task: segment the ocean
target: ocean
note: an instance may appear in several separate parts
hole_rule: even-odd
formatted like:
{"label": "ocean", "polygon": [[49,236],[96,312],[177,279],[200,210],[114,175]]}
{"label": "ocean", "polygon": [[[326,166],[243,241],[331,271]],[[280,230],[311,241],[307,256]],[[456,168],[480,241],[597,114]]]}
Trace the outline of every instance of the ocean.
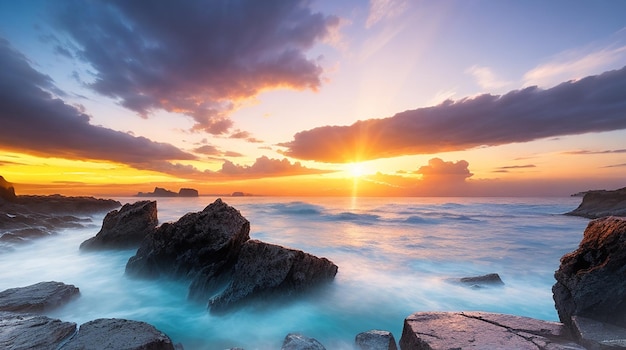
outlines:
{"label": "ocean", "polygon": [[[551,290],[561,256],[577,247],[589,220],[561,214],[577,207],[582,198],[333,198],[223,197],[225,202],[239,210],[251,223],[250,238],[302,250],[329,259],[340,267],[333,283],[315,292],[293,300],[252,305],[223,315],[210,315],[205,304],[187,301],[187,280],[136,280],[124,275],[125,264],[135,250],[91,252],[79,252],[80,243],[96,234],[100,228],[104,215],[95,216],[87,228],[62,230],[57,234],[0,254],[0,290],[53,280],[76,285],[82,295],[65,306],[48,313],[52,317],[79,324],[98,318],[123,318],[144,321],[154,325],[188,350],[223,349],[238,347],[246,349],[279,349],[286,334],[296,332],[318,339],[327,349],[352,349],[355,334],[372,329],[389,330],[399,342],[405,317],[417,311],[453,311],[476,310],[513,314],[558,322]],[[159,222],[175,221],[187,212],[199,211],[214,201],[215,197],[157,198]],[[450,279],[482,275],[497,272],[505,284],[501,287],[471,288],[450,282]],[[117,198],[123,203],[137,201],[141,198]]]}

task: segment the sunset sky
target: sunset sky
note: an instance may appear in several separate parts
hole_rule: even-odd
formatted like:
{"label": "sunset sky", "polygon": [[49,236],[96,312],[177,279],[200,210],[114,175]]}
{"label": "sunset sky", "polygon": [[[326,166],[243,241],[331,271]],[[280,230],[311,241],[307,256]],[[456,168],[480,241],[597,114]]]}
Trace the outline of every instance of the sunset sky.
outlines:
{"label": "sunset sky", "polygon": [[240,191],[261,195],[518,196],[565,195],[590,189],[613,189],[626,186],[626,1],[480,1],[357,0],[96,1],[0,0],[0,175],[15,185],[17,194],[131,195],[160,186],[175,191],[182,187],[197,188],[201,194],[219,194]]}

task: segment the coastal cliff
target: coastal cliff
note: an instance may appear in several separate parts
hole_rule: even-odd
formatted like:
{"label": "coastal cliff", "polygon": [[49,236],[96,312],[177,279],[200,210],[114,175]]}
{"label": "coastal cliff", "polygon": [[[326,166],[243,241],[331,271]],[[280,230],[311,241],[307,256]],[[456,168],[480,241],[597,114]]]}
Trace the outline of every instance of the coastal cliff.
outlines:
{"label": "coastal cliff", "polygon": [[594,190],[585,192],[582,202],[577,208],[570,212],[566,213],[566,215],[579,216],[591,219],[594,219],[607,216],[626,216],[626,187],[615,190]]}

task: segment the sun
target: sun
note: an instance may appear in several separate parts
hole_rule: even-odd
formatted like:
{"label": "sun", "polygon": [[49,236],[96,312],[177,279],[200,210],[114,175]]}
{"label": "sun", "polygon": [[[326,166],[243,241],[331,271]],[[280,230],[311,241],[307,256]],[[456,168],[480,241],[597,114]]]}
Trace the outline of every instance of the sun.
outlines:
{"label": "sun", "polygon": [[366,170],[363,164],[361,163],[350,163],[347,168],[347,172],[354,178],[358,178],[364,176],[365,174],[365,170]]}

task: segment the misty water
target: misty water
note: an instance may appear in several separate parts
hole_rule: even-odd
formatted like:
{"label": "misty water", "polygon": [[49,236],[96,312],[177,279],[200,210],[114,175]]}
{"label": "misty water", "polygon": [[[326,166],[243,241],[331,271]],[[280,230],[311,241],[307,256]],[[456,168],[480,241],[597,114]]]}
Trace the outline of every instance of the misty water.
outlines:
{"label": "misty water", "polygon": [[[188,349],[220,349],[239,347],[247,349],[280,349],[284,336],[290,332],[298,332],[317,339],[329,349],[351,349],[356,333],[373,329],[390,330],[399,341],[404,318],[413,312],[477,310],[505,313],[557,321],[551,289],[561,256],[577,247],[588,220],[560,214],[576,208],[581,198],[302,198],[234,197],[223,200],[238,209],[251,223],[251,238],[302,250],[329,259],[340,267],[334,283],[314,293],[297,299],[249,306],[224,315],[211,315],[205,305],[187,300],[187,282],[167,280],[148,281],[128,278],[124,273],[125,263],[136,251],[79,252],[80,243],[98,232],[104,215],[94,217],[92,225],[86,228],[62,230],[56,235],[0,254],[0,290],[53,280],[75,285],[80,288],[81,296],[47,315],[80,324],[98,318],[123,318],[144,321],[152,324]],[[159,222],[174,221],[188,212],[199,211],[214,201],[214,197],[193,198],[158,198]],[[503,287],[474,289],[448,282],[450,278],[482,275],[497,272],[505,283]],[[117,198],[123,203],[137,201],[137,198]]]}

